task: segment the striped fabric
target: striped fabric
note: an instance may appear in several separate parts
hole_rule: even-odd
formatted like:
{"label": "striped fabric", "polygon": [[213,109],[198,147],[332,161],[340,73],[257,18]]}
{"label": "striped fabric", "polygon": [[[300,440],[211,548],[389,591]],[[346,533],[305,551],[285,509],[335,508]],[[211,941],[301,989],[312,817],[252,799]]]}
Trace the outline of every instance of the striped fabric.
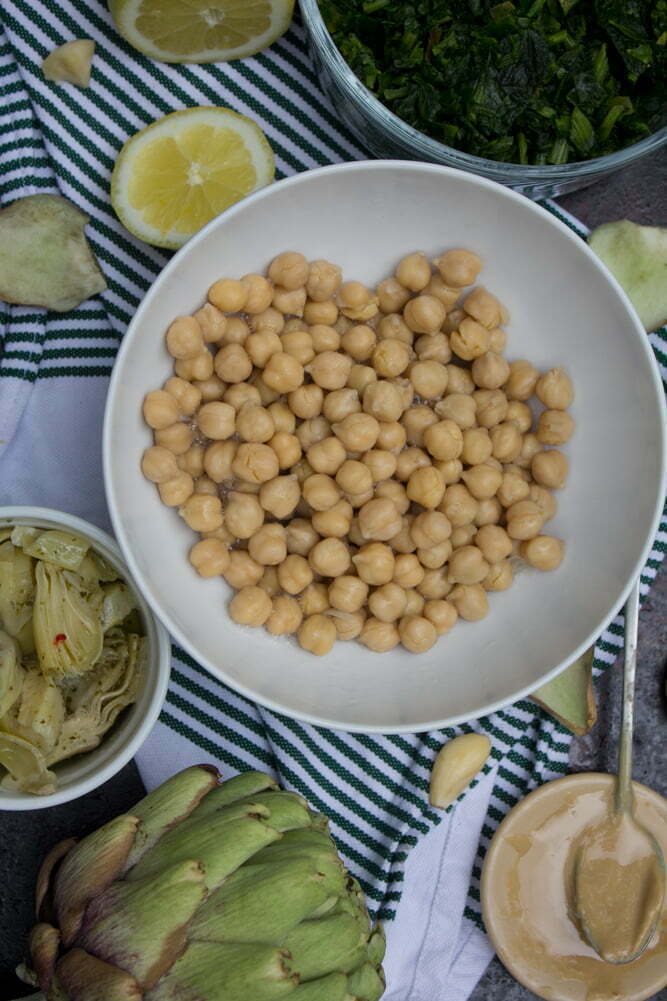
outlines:
{"label": "striped fabric", "polygon": [[[132,238],[117,221],[109,203],[109,177],[119,149],[127,137],[169,111],[201,104],[223,104],[257,119],[276,153],[278,177],[324,164],[366,156],[341,126],[319,89],[298,26],[261,55],[229,65],[169,66],[151,62],[127,46],[114,30],[105,4],[97,0],[2,0],[0,50],[0,195],[2,204],[38,191],[60,191],[90,215],[89,237],[110,286],[103,295],[65,316],[0,304],[0,487],[3,449],[8,447],[37,384],[45,399],[69,399],[75,415],[78,399],[95,394],[102,400],[118,343],[140,300],[167,259],[167,255]],[[400,896],[406,851],[441,818],[428,807],[427,790],[432,761],[444,739],[473,728],[491,736],[497,777],[469,893],[466,917],[480,925],[479,880],[481,861],[495,827],[516,800],[540,783],[566,771],[570,738],[565,730],[526,700],[466,727],[411,736],[364,736],[318,729],[260,709],[213,679],[181,650],[174,648],[172,683],[159,727],[175,732],[234,771],[256,766],[275,771],[286,785],[303,793],[315,807],[329,815],[343,857],[362,882],[374,913],[391,920]],[[89,90],[45,84],[38,69],[42,59],[54,46],[76,37],[91,37],[98,43]],[[623,641],[620,616],[603,635],[596,650],[596,670],[613,661]],[[663,527],[642,578],[645,593],[665,552],[667,523]],[[665,364],[666,331],[651,337],[657,357]]]}

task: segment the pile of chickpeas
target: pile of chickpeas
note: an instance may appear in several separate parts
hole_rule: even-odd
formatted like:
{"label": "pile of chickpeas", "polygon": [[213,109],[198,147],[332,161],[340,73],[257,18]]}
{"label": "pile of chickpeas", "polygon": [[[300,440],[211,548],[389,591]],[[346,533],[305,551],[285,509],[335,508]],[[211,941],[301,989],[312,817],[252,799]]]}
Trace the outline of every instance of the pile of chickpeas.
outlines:
{"label": "pile of chickpeas", "polygon": [[[571,380],[561,367],[540,374],[527,360],[505,360],[507,312],[496,297],[476,282],[483,263],[474,252],[452,248],[431,264],[423,252],[410,253],[375,289],[342,278],[339,266],[289,251],[276,256],[265,275],[215,281],[205,303],[194,315],[177,317],[166,333],[166,348],[174,360],[174,376],[144,398],[143,413],[156,442],[143,453],[142,471],[200,538],[190,550],[190,562],[202,577],[222,576],[236,592],[228,608],[234,622],[264,627],[273,635],[296,634],[302,648],[325,655],[337,640],[357,639],[371,651],[387,652],[401,643],[409,652],[425,652],[460,619],[477,622],[489,613],[487,593],[510,587],[517,556],[540,570],[555,570],[564,558],[564,542],[542,531],[557,510],[553,491],[564,487],[569,463],[560,448],[573,433]],[[542,406],[536,420],[528,402],[534,395]]]}

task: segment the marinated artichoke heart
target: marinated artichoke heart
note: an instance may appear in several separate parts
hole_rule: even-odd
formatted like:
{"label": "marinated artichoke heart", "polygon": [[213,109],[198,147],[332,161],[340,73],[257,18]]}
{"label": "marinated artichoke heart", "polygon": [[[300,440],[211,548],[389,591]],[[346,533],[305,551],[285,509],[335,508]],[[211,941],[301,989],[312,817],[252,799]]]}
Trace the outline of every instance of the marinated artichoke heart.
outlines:
{"label": "marinated artichoke heart", "polygon": [[105,559],[91,550],[89,541],[61,530],[46,531],[22,525],[8,531],[0,542],[0,764],[6,771],[2,786],[35,794],[51,793],[56,787],[56,777],[49,767],[74,755],[95,748],[123,709],[135,702],[145,667],[147,645],[134,594]]}
{"label": "marinated artichoke heart", "polygon": [[30,958],[21,975],[55,1001],[280,1001],[378,1001],[384,991],[383,960],[385,945],[382,929],[372,925],[360,885],[345,869],[322,816],[312,812],[302,797],[279,789],[273,779],[261,772],[245,772],[221,784],[215,768],[203,765],[181,771],[142,800],[126,815],[121,815],[81,841],[64,841],[49,853],[39,874],[38,921],[28,940]]}

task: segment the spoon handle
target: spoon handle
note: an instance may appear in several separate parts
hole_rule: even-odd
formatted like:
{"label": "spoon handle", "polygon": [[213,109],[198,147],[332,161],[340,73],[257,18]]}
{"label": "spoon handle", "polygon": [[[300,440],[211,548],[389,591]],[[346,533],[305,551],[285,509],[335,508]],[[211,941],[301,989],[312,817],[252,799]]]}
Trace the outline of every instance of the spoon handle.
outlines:
{"label": "spoon handle", "polygon": [[631,812],[633,807],[632,770],[635,675],[636,671],[640,582],[638,577],[631,591],[625,606],[624,670],[622,720],[619,753],[618,776],[616,787],[616,809],[620,812]]}

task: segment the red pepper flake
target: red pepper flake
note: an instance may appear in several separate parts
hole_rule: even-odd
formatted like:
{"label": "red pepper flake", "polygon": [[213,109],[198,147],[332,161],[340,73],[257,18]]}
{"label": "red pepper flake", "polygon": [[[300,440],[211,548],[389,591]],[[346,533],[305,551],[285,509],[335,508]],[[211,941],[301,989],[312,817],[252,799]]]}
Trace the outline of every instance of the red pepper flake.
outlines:
{"label": "red pepper flake", "polygon": [[55,636],[53,643],[55,647],[61,644],[66,641],[67,637],[65,633],[60,633]]}

